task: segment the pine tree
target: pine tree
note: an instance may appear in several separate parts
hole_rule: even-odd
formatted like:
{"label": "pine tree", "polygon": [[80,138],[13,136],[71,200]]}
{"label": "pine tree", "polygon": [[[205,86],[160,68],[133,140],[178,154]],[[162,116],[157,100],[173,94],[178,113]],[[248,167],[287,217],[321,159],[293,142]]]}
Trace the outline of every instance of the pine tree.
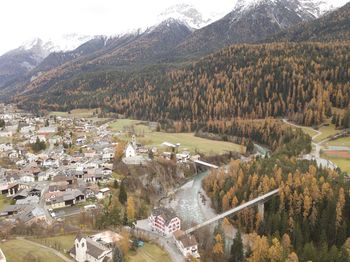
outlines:
{"label": "pine tree", "polygon": [[112,262],[123,262],[124,260],[123,254],[121,250],[116,246],[113,248],[112,255]]}
{"label": "pine tree", "polygon": [[119,198],[119,202],[124,205],[125,205],[126,202],[128,197],[127,198],[127,193],[125,187],[124,182],[122,182],[120,187]]}
{"label": "pine tree", "polygon": [[244,260],[243,242],[242,241],[240,230],[238,230],[233,241],[233,243],[231,249],[231,253],[230,262],[243,262]]}

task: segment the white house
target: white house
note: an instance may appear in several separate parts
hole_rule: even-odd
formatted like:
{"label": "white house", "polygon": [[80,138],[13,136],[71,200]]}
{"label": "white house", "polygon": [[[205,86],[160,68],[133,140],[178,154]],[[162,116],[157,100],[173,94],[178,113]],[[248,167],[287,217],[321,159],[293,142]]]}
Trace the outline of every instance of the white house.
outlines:
{"label": "white house", "polygon": [[106,197],[106,196],[110,194],[110,189],[108,188],[102,188],[102,190],[101,188],[97,194],[96,193],[96,198],[98,199],[102,199]]}
{"label": "white house", "polygon": [[42,135],[37,135],[39,136],[32,136],[29,141],[29,143],[32,143],[30,144],[36,143],[36,142],[38,138],[40,142],[45,142],[46,144],[46,137]]}
{"label": "white house", "polygon": [[8,143],[4,144],[0,144],[0,152],[4,152],[6,151],[13,150],[13,145],[11,143]]}
{"label": "white house", "polygon": [[35,126],[25,126],[21,128],[20,131],[21,134],[26,134],[33,133],[35,130]]}
{"label": "white house", "polygon": [[70,254],[76,261],[81,262],[98,262],[107,261],[104,259],[111,258],[112,258],[112,249],[105,246],[95,241],[89,237],[85,236],[85,237],[79,234],[75,239],[74,243],[74,247],[70,250]]}
{"label": "white house", "polygon": [[13,133],[10,131],[1,131],[0,133],[0,137],[12,137]]}
{"label": "white house", "polygon": [[47,127],[43,127],[38,130],[38,134],[41,135],[46,135],[53,134],[57,132],[57,128],[53,126],[49,126]]}
{"label": "white house", "polygon": [[161,234],[165,236],[170,236],[174,232],[181,229],[181,222],[180,218],[177,217],[173,209],[160,207],[153,210],[151,215],[149,218],[149,224],[152,230],[152,231],[156,231]]}
{"label": "white house", "polygon": [[34,182],[35,180],[34,175],[29,173],[24,173],[26,174],[21,175],[20,180],[22,182],[28,183],[29,182]]}
{"label": "white house", "polygon": [[188,257],[191,256],[197,258],[201,257],[200,256],[198,252],[198,244],[196,238],[192,235],[184,234],[184,232],[180,230],[179,230],[175,232],[174,233],[173,235],[176,245],[184,257]]}
{"label": "white house", "polygon": [[50,158],[48,158],[44,160],[43,165],[44,167],[48,168],[52,167],[53,168],[57,168],[59,167],[59,163],[58,159]]}
{"label": "white house", "polygon": [[128,144],[127,149],[126,147],[125,154],[126,158],[135,157],[136,155],[136,151],[135,147],[131,144]]}

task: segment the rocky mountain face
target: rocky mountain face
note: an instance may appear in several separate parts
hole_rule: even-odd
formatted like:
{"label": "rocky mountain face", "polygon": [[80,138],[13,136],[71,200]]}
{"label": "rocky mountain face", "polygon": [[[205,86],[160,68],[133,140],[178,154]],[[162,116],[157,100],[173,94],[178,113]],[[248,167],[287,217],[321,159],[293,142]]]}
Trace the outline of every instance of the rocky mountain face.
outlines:
{"label": "rocky mountain face", "polygon": [[60,52],[52,53],[48,56],[35,68],[26,74],[25,79],[6,86],[1,92],[1,96],[7,98],[9,94],[20,94],[37,88],[46,90],[59,81],[69,81],[77,75],[84,75],[95,74],[96,72],[116,70],[129,70],[161,62],[166,62],[169,60],[168,56],[174,48],[191,34],[191,29],[181,21],[170,18],[157,25],[148,29],[144,32],[137,32],[110,38],[102,37],[93,39],[74,50],[69,52]]}
{"label": "rocky mountain face", "polygon": [[181,21],[186,24],[190,27],[194,29],[198,29],[203,27],[214,21],[217,16],[207,17],[206,17],[201,13],[193,6],[188,4],[179,4],[170,7],[166,9],[161,13],[159,15],[157,19],[159,22],[164,21],[170,18],[175,19]]}
{"label": "rocky mountain face", "polygon": [[53,47],[50,43],[45,43],[40,39],[35,39],[35,40],[6,53],[0,57],[0,88],[4,86],[6,83],[22,77],[28,72],[33,69],[40,64],[43,60],[51,51]]}
{"label": "rocky mountain face", "polygon": [[203,28],[196,31],[187,39],[177,47],[177,54],[184,56],[205,54],[231,44],[242,43],[252,43],[260,41],[268,36],[302,22],[312,21],[319,15],[323,14],[326,9],[312,0],[239,0],[232,11],[221,19]]}
{"label": "rocky mountain face", "polygon": [[269,37],[267,41],[271,42],[278,41],[292,41],[296,42],[305,41],[321,41],[344,40],[350,40],[350,2],[344,6],[317,19],[308,23],[302,23],[295,26],[287,29],[273,36]]}

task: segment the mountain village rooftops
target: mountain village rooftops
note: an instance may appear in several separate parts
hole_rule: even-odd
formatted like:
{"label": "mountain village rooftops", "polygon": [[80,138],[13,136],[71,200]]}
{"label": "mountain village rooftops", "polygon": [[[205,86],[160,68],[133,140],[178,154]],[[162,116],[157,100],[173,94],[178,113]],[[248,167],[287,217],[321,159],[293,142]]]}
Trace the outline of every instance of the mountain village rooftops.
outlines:
{"label": "mountain village rooftops", "polygon": [[155,216],[160,216],[164,219],[166,224],[168,224],[173,218],[177,217],[176,213],[175,212],[172,208],[168,208],[160,207],[158,208],[157,208],[152,211],[152,215]]}
{"label": "mountain village rooftops", "polygon": [[181,230],[177,230],[179,231],[174,232],[174,236],[176,240],[181,242],[184,248],[191,247],[198,245],[196,238],[192,235],[188,234],[186,234]]}

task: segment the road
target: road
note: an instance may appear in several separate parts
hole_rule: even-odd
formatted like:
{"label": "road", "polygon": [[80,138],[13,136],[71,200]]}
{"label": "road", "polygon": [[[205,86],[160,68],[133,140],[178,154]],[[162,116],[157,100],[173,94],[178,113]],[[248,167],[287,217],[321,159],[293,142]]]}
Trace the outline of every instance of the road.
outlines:
{"label": "road", "polygon": [[185,260],[184,258],[176,246],[174,239],[171,237],[167,237],[169,238],[160,235],[156,233],[151,230],[148,224],[148,219],[143,219],[145,220],[141,220],[137,221],[136,225],[134,230],[137,232],[142,232],[142,233],[147,235],[149,239],[155,241],[159,246],[163,247],[166,252],[168,253],[171,258],[172,262],[184,262]]}
{"label": "road", "polygon": [[64,255],[58,251],[54,249],[38,243],[21,237],[17,237],[17,239],[24,241],[41,248],[45,249],[49,251],[55,255],[62,259],[62,261],[69,262],[73,262],[73,260],[68,258]]}
{"label": "road", "polygon": [[[336,169],[338,167],[332,161],[322,158],[321,159],[320,153],[322,144],[330,140],[331,138],[327,138],[317,143],[315,141],[316,138],[322,134],[322,132],[309,127],[306,127],[294,124],[283,118],[283,122],[292,126],[299,128],[305,128],[313,131],[317,133],[317,134],[312,137],[312,143],[315,147],[315,150],[310,153],[311,159],[309,159],[310,161],[313,157],[313,159],[316,160],[317,164],[322,166],[324,167]],[[333,135],[332,134],[332,138],[337,138],[342,136],[343,135],[349,131],[347,130],[346,130]]]}
{"label": "road", "polygon": [[290,122],[286,119],[283,119],[283,122],[289,125],[293,126],[297,128],[303,128],[308,129],[317,133],[313,136],[312,137],[312,143],[315,147],[315,150],[310,153],[315,159],[318,159],[324,161],[329,161],[320,157],[320,155],[321,145],[325,142],[329,140],[330,139],[325,139],[317,143],[316,144],[315,140],[318,136],[322,135],[322,132],[318,130],[314,129],[310,127],[301,126]]}

